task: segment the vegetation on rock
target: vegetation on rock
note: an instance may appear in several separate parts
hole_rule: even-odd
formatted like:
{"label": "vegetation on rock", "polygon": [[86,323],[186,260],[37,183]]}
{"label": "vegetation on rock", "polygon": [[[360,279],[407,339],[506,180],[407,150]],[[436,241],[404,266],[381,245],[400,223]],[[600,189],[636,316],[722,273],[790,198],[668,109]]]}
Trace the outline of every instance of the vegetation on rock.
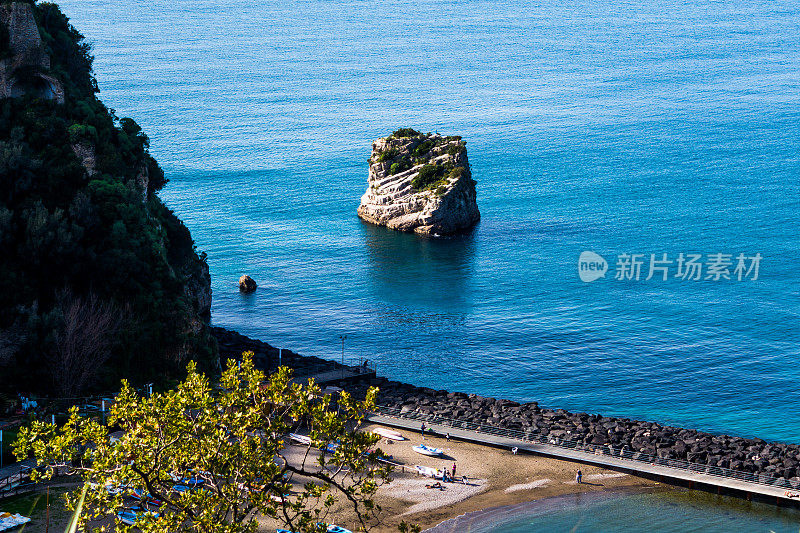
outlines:
{"label": "vegetation on rock", "polygon": [[[90,375],[80,379],[89,388],[107,387],[124,375],[137,383],[183,372],[188,359],[195,359],[205,371],[218,368],[214,345],[207,328],[211,290],[204,256],[197,254],[188,229],[155,194],[167,183],[164,174],[149,152],[149,140],[133,119],[120,119],[98,99],[89,46],[55,4],[43,3],[31,6],[52,67],[45,73],[63,83],[64,104],[38,97],[35,93],[0,100],[0,249],[0,388],[9,391],[49,392],[91,368]],[[99,331],[97,337],[83,336],[83,345],[64,350],[68,331],[77,327],[76,316]],[[100,345],[107,359],[102,366],[88,364]],[[109,314],[119,319],[109,327]],[[83,386],[73,394],[86,392]]]}
{"label": "vegetation on rock", "polygon": [[392,133],[390,137],[401,138],[414,137],[422,135],[422,133],[418,131],[411,128],[400,128]]}

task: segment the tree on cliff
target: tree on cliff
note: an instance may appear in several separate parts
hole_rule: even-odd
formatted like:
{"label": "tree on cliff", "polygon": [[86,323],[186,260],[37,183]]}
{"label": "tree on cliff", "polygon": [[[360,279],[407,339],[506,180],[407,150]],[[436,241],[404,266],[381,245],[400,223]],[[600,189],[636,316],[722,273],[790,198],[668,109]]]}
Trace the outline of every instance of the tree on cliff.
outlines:
{"label": "tree on cliff", "polygon": [[87,297],[77,297],[69,290],[63,290],[58,295],[56,308],[59,312],[62,323],[56,330],[55,339],[55,348],[50,361],[56,391],[63,397],[73,397],[86,386],[88,382],[96,377],[100,369],[107,361],[116,342],[116,335],[125,328],[127,322],[130,318],[129,310],[119,308],[111,302],[101,300],[91,291]]}
{"label": "tree on cliff", "polygon": [[[335,404],[314,385],[303,387],[292,382],[289,369],[283,367],[267,379],[253,365],[251,352],[247,352],[239,366],[231,360],[221,378],[217,395],[209,381],[190,364],[187,378],[174,390],[142,399],[126,382],[111,409],[106,425],[78,416],[76,409],[62,428],[41,421],[21,430],[14,449],[19,459],[31,455],[48,468],[35,476],[48,479],[57,464],[81,475],[86,484],[69,498],[70,508],[78,510],[81,526],[112,516],[123,508],[126,495],[137,489],[150,496],[144,498],[163,502],[155,512],[140,514],[135,525],[144,532],[188,530],[202,532],[255,532],[257,514],[271,518],[295,532],[325,531],[323,524],[330,512],[348,510],[359,528],[367,529],[378,517],[380,508],[372,499],[379,485],[388,479],[388,468],[375,460],[381,452],[371,450],[379,437],[359,430],[365,410],[373,408],[377,389],[372,387],[363,402],[353,400],[345,391],[339,394]],[[287,446],[287,433],[301,423],[309,428],[312,446]],[[118,427],[125,433],[112,443],[109,432]]]}

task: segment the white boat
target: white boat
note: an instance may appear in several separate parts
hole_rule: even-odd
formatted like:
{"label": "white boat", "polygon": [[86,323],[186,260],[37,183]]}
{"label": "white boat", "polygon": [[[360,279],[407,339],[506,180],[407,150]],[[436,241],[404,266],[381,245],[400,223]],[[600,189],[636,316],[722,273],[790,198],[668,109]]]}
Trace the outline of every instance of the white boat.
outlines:
{"label": "white boat", "polygon": [[380,436],[391,440],[402,441],[407,440],[403,435],[396,431],[388,428],[379,427],[372,430],[372,432]]}
{"label": "white boat", "polygon": [[415,465],[417,472],[422,475],[433,478],[438,478],[442,476],[439,470],[434,468],[419,465]]}
{"label": "white boat", "polygon": [[311,445],[312,442],[310,437],[294,433],[290,433],[289,436],[291,440],[304,445]]}
{"label": "white boat", "polygon": [[16,528],[26,523],[30,522],[31,519],[23,516],[17,513],[13,514],[5,512],[0,512],[0,531],[4,531]]}
{"label": "white boat", "polygon": [[327,533],[352,533],[351,531],[343,527],[331,524],[332,525],[328,525],[327,529]]}
{"label": "white boat", "polygon": [[441,449],[430,447],[423,445],[412,446],[412,448],[414,451],[423,455],[432,456],[436,457],[440,456],[444,453]]}

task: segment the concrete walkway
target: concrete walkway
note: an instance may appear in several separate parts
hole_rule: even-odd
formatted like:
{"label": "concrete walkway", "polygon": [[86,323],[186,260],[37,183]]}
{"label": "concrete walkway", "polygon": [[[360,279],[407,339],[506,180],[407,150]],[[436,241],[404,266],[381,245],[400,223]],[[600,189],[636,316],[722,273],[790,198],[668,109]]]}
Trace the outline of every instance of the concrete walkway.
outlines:
{"label": "concrete walkway", "polygon": [[[665,482],[694,488],[695,485],[720,488],[741,493],[748,497],[758,495],[778,504],[798,504],[798,498],[787,498],[785,488],[777,487],[696,472],[601,454],[597,454],[549,445],[529,442],[499,435],[488,434],[460,428],[442,425],[433,422],[425,421],[426,431],[441,436],[449,433],[451,437],[480,444],[502,447],[510,450],[516,447],[520,450],[560,459],[599,466],[614,470],[660,478]],[[373,423],[420,432],[421,421],[374,414],[369,414],[366,419]]]}

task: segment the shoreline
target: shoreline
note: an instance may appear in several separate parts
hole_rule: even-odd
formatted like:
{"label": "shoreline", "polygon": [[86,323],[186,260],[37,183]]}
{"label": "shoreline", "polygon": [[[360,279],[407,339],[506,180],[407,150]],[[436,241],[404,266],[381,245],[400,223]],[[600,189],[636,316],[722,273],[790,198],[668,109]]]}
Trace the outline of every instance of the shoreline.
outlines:
{"label": "shoreline", "polygon": [[[508,450],[470,442],[427,435],[423,441],[418,431],[400,430],[405,441],[390,441],[383,438],[377,446],[392,457],[392,461],[403,466],[392,471],[391,482],[380,486],[374,500],[382,509],[379,522],[371,531],[382,533],[396,532],[401,522],[416,524],[426,530],[437,527],[451,519],[511,506],[528,505],[552,498],[582,498],[629,493],[633,494],[645,491],[670,490],[669,486],[628,474],[611,471],[598,466],[579,465],[569,461],[524,453],[514,454]],[[356,516],[347,502],[340,501],[331,510],[330,521],[356,532],[357,526]],[[435,469],[451,469],[454,463],[457,467],[456,482],[443,482],[416,474],[415,464]],[[443,449],[443,457],[423,456],[413,451],[412,446],[423,442],[427,445]],[[261,517],[259,531],[272,532],[281,525],[274,520]],[[584,482],[577,485],[575,478],[576,468],[582,469]],[[304,447],[290,445],[288,453],[304,453]],[[369,423],[362,428],[368,431],[381,425]],[[438,481],[444,489],[430,488]],[[461,481],[461,476],[467,476],[466,482]]]}
{"label": "shoreline", "polygon": [[[378,404],[412,416],[419,421],[441,418],[456,420],[464,424],[485,425],[516,432],[527,437],[543,437],[556,443],[573,442],[594,450],[596,454],[616,456],[623,452],[632,459],[646,461],[659,460],[692,463],[692,471],[717,475],[724,471],[733,471],[745,481],[755,482],[794,492],[800,490],[800,445],[769,442],[762,439],[720,435],[644,421],[539,407],[538,402],[521,403],[510,400],[487,398],[475,394],[429,389],[376,376],[363,378],[353,383],[341,384],[352,394],[362,397],[369,386],[379,386]],[[212,334],[219,340],[221,360],[240,357],[243,350],[256,352],[256,361],[266,370],[278,367],[278,350],[268,344],[220,327],[212,327]],[[316,357],[306,357],[284,349],[281,364],[298,369],[297,377],[310,377],[317,373],[344,368],[341,364]]]}
{"label": "shoreline", "polygon": [[548,496],[524,502],[483,509],[462,514],[446,520],[432,527],[426,529],[421,533],[454,533],[462,531],[489,531],[490,527],[507,524],[524,515],[534,513],[545,513],[550,510],[559,511],[568,506],[574,506],[601,501],[610,498],[626,497],[632,495],[663,490],[655,487],[643,488],[620,487],[618,488],[609,488],[603,491],[590,493],[573,493],[554,496]]}
{"label": "shoreline", "polygon": [[[453,463],[457,465],[457,478],[466,474],[472,490],[461,490],[461,483],[445,483],[446,490],[440,491],[423,488],[432,480],[402,472],[393,474],[394,481],[390,485],[381,488],[376,499],[385,509],[384,520],[374,531],[388,533],[396,530],[402,520],[414,523],[426,530],[431,529],[436,532],[449,530],[436,528],[450,520],[466,515],[517,505],[524,505],[552,498],[585,497],[623,491],[631,493],[669,488],[660,483],[594,466],[582,465],[568,461],[530,454],[512,454],[509,450],[463,441],[450,440],[438,435],[425,437],[424,444],[443,449],[446,459],[424,457],[411,451],[411,445],[423,442],[419,434],[411,431],[400,431],[410,440],[390,443],[382,439],[379,447],[400,462],[408,465],[419,464],[436,468],[452,468]],[[582,470],[584,483],[575,483],[575,473],[578,468]],[[377,424],[367,424],[366,429],[377,427]]]}

